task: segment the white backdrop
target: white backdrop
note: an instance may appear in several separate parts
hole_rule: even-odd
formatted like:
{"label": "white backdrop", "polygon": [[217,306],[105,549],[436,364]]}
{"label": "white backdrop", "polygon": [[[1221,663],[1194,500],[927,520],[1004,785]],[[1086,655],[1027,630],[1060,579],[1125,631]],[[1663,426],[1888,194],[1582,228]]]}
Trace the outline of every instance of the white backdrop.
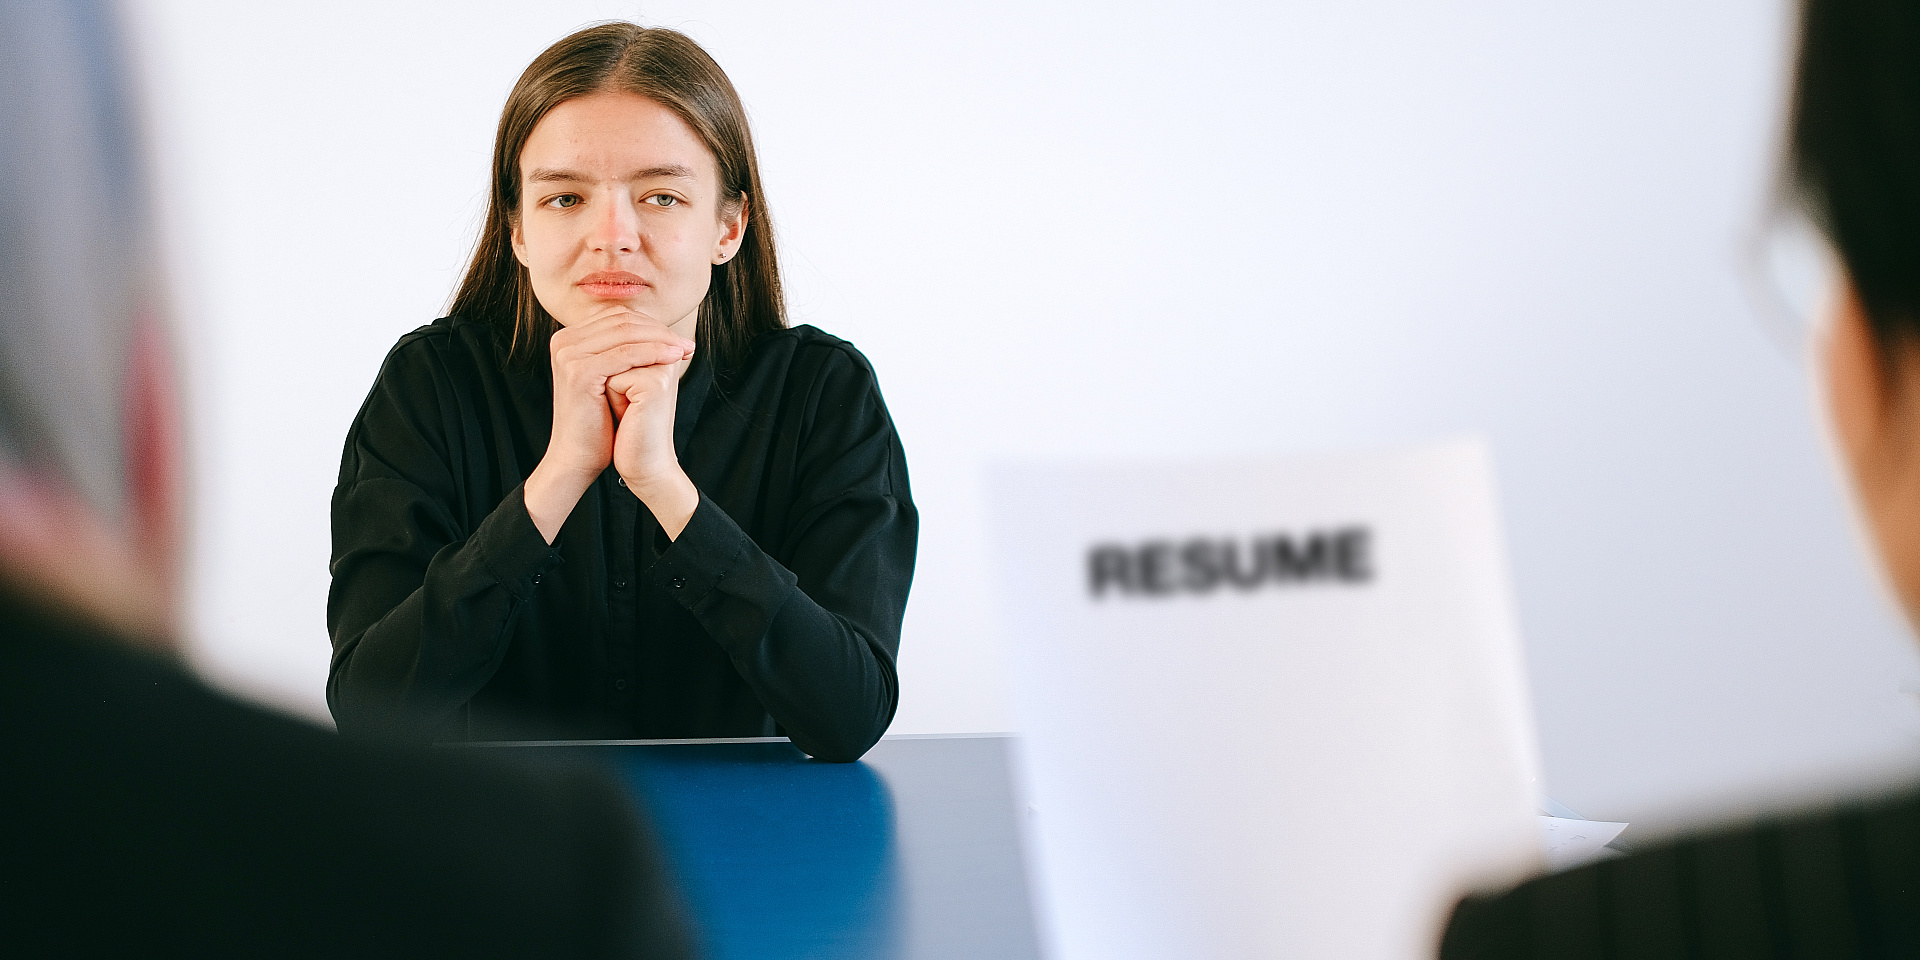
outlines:
{"label": "white backdrop", "polygon": [[1809,381],[1755,326],[1736,271],[1737,240],[1761,197],[1784,79],[1785,9],[1738,0],[1676,4],[1647,0],[1186,4],[607,3],[537,2],[259,4],[217,0],[131,0],[148,86],[197,428],[196,628],[208,672],[249,694],[324,718],[327,509],[344,431],[394,339],[441,313],[481,212],[491,132],[511,81],[542,47],[586,22],[618,16],[685,29],[727,68],[751,109],[796,315],[855,342],[874,362],[904,439],[925,526],[901,658],[903,696],[894,732],[988,731],[1010,726],[988,595],[977,483],[984,461],[1036,453],[1208,455],[1361,448],[1476,432],[1490,439],[1499,468],[1550,793],[1588,817],[1675,823],[1685,810],[1804,792],[1812,779],[1920,762],[1920,665],[1858,553],[1811,405]]}

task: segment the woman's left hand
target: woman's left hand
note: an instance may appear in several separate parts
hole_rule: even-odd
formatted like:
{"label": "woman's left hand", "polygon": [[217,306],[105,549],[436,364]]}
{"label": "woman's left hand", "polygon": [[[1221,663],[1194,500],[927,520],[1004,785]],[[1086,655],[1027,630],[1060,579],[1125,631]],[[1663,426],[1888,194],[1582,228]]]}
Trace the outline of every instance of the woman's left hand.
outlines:
{"label": "woman's left hand", "polygon": [[698,505],[699,493],[679,464],[673,438],[679,381],[692,358],[677,362],[636,367],[607,380],[608,402],[616,422],[611,462],[629,490],[647,506],[670,539],[678,537]]}

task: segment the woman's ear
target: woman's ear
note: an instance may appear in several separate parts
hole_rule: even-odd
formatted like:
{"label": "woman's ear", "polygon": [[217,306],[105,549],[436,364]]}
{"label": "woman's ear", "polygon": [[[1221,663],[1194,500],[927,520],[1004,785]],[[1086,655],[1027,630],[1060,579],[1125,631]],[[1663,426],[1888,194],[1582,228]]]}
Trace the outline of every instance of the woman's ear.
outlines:
{"label": "woman's ear", "polygon": [[1911,340],[1888,345],[1877,339],[1857,291],[1844,278],[1834,300],[1824,341],[1825,391],[1836,443],[1869,536],[1878,553],[1889,584],[1913,624],[1920,627],[1920,343]]}
{"label": "woman's ear", "polygon": [[526,251],[526,247],[518,216],[509,219],[509,235],[511,249],[517,261],[524,267],[530,268]]}
{"label": "woman's ear", "polygon": [[1865,480],[1863,473],[1876,458],[1888,401],[1887,372],[1852,283],[1843,276],[1830,302],[1830,314],[1825,325],[1821,354],[1824,364],[1826,398],[1840,452],[1856,484]]}
{"label": "woman's ear", "polygon": [[722,232],[716,243],[712,261],[716,265],[731,259],[738,251],[743,240],[750,215],[750,197],[743,193],[731,211],[723,209],[721,222]]}

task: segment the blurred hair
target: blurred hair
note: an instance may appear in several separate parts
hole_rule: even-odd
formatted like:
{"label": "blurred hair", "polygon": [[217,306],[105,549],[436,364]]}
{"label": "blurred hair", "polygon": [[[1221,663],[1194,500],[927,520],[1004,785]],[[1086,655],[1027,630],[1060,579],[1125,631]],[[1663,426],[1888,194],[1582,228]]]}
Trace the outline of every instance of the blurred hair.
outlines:
{"label": "blurred hair", "polygon": [[140,312],[153,281],[136,142],[112,8],[102,0],[0,0],[0,470],[66,486],[109,523],[127,518],[129,493],[125,419],[134,400],[128,380]]}
{"label": "blurred hair", "polygon": [[737,210],[743,199],[750,205],[748,225],[737,255],[712,268],[712,284],[698,311],[696,338],[722,361],[737,357],[755,336],[787,326],[770,216],[745,111],[729,79],[711,57],[687,36],[671,30],[613,21],[582,29],[547,48],[524,72],[509,95],[497,129],[488,210],[476,250],[451,306],[451,313],[497,323],[514,359],[525,363],[544,358],[546,345],[559,325],[536,300],[527,271],[512,254],[511,231],[519,213],[522,150],[538,122],[560,103],[603,91],[624,91],[642,96],[673,110],[699,137],[717,162],[722,210]]}
{"label": "blurred hair", "polygon": [[1790,187],[1827,234],[1843,261],[1883,354],[1905,341],[1920,342],[1920,3],[1915,0],[1806,0],[1802,9],[1799,52],[1788,137]]}

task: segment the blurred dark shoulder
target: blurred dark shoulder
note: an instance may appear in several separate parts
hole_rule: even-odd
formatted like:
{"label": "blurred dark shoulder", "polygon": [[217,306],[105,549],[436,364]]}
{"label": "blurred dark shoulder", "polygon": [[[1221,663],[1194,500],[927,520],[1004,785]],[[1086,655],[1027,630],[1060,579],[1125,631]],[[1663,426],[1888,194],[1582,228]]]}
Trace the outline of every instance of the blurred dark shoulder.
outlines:
{"label": "blurred dark shoulder", "polygon": [[661,875],[652,839],[636,821],[626,793],[602,772],[584,767],[523,767],[460,751],[343,741],[327,731],[232,699],[204,686],[170,660],[13,599],[0,596],[0,806],[4,806],[4,855],[0,855],[0,940],[28,955],[361,956],[463,956],[676,957],[687,953],[677,904]]}
{"label": "blurred dark shoulder", "polygon": [[1624,856],[1537,878],[1506,892],[1467,899],[1457,906],[1440,949],[1442,960],[1551,957],[1612,958],[1920,957],[1920,792],[1906,792],[1769,821],[1677,838]]}

